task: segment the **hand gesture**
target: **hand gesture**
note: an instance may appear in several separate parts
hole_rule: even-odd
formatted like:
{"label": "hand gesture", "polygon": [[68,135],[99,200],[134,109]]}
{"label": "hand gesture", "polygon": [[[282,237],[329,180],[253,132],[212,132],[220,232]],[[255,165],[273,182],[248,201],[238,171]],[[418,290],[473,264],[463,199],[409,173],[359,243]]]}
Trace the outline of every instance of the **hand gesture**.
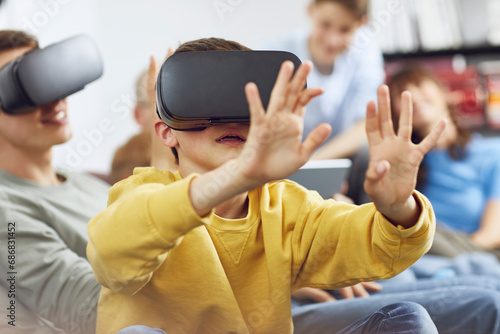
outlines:
{"label": "hand gesture", "polygon": [[[154,56],[152,54],[150,57],[150,64],[147,73],[147,90],[149,106],[150,110],[156,115],[156,83],[159,71],[159,67]],[[172,55],[173,55],[175,50],[169,46],[167,54],[164,60],[166,60]]]}
{"label": "hand gesture", "polygon": [[245,90],[250,111],[250,128],[248,138],[242,153],[238,159],[244,176],[251,184],[258,186],[269,181],[285,178],[291,175],[307,161],[313,152],[327,137],[332,129],[326,124],[321,124],[312,131],[304,141],[302,141],[303,127],[303,119],[306,105],[313,98],[321,94],[323,89],[317,88],[310,88],[304,89],[306,79],[312,68],[312,64],[308,61],[301,65],[293,77],[293,64],[289,61],[285,61],[282,65],[272,92],[267,112],[265,111],[260,98],[257,87],[253,82],[246,85]]}
{"label": "hand gesture", "polygon": [[398,133],[395,134],[391,116],[389,89],[384,85],[378,88],[378,106],[373,101],[368,104],[366,116],[366,131],[368,136],[370,160],[364,185],[366,191],[379,211],[394,223],[407,227],[412,226],[418,217],[419,212],[412,194],[415,189],[418,169],[425,154],[435,146],[444,129],[446,123],[443,119],[417,146],[411,142],[412,124],[412,107],[411,94],[407,92],[402,93],[400,122]]}
{"label": "hand gesture", "polygon": [[[355,285],[338,289],[339,292],[344,299],[352,299],[357,297],[366,298],[370,297],[369,291],[378,291],[382,290],[382,286],[378,283],[374,282],[362,282]],[[298,290],[292,293],[292,297],[298,300],[312,300],[318,303],[336,301],[336,298],[326,291],[319,289],[315,288],[305,287]]]}

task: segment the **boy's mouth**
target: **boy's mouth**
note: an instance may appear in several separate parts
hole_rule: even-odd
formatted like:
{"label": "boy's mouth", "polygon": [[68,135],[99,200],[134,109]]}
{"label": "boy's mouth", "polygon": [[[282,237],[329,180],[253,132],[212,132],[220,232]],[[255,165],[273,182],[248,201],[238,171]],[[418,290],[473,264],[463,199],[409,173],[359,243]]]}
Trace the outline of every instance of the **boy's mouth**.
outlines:
{"label": "boy's mouth", "polygon": [[216,140],[217,142],[230,141],[236,141],[245,142],[245,140],[238,136],[230,135]]}
{"label": "boy's mouth", "polygon": [[246,138],[245,137],[241,132],[241,131],[235,129],[231,129],[226,131],[220,136],[220,137],[216,139],[216,142],[220,143],[236,145],[246,142]]}

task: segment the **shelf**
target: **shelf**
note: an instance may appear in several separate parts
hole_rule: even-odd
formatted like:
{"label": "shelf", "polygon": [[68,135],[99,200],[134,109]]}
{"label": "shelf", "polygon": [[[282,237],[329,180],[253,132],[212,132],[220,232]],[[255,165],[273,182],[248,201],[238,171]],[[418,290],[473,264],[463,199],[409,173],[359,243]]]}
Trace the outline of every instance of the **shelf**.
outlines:
{"label": "shelf", "polygon": [[451,56],[459,54],[464,55],[475,55],[496,54],[500,54],[500,46],[481,46],[473,48],[465,48],[453,49],[430,51],[425,51],[421,50],[416,52],[404,53],[384,54],[385,61],[405,59],[426,58],[444,56]]}

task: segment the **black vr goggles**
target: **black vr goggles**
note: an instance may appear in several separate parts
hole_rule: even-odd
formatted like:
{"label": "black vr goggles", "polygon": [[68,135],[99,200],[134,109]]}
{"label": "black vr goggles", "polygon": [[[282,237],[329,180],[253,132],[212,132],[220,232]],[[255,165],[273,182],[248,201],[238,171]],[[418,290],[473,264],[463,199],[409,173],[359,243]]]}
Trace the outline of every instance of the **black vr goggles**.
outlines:
{"label": "black vr goggles", "polygon": [[249,82],[253,82],[258,86],[263,105],[266,109],[269,102],[271,92],[274,85],[281,66],[284,61],[289,60],[293,62],[296,70],[302,62],[293,53],[278,51],[205,51],[203,52],[185,52],[174,54],[165,61],[160,70],[157,82],[157,112],[160,118],[170,127],[175,130],[200,130],[210,126],[222,123],[238,123],[250,121],[249,109],[244,90],[245,85]]}
{"label": "black vr goggles", "polygon": [[0,69],[0,109],[9,114],[15,114],[25,112],[32,108],[62,99],[84,88],[85,85],[99,78],[103,72],[103,67],[99,52],[94,43],[86,35],[79,35],[41,49],[36,49],[21,56]]}

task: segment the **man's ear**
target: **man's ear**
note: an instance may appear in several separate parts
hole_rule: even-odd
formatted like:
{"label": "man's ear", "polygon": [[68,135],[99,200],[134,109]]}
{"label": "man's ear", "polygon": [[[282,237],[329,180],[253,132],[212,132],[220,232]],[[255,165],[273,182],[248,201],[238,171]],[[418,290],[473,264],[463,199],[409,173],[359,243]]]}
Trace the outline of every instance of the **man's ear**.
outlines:
{"label": "man's ear", "polygon": [[154,125],[154,129],[155,127],[156,134],[163,144],[169,147],[174,148],[177,146],[178,142],[171,128],[166,125],[161,119],[156,119]]}

